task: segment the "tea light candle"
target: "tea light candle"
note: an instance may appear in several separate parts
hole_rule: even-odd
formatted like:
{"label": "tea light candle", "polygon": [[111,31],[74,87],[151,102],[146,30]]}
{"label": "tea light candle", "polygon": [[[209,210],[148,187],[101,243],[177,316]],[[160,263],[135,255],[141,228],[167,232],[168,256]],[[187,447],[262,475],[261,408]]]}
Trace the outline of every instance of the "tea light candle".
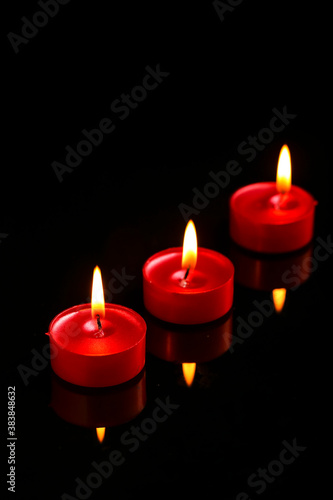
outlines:
{"label": "tea light candle", "polygon": [[89,387],[106,387],[120,384],[136,376],[143,369],[145,362],[146,325],[142,317],[132,310],[119,305],[105,304],[100,270],[96,266],[94,274],[92,297],[92,303],[72,307],[58,314],[51,322],[48,333],[54,354],[51,360],[51,364],[54,371],[58,376],[73,384]]}
{"label": "tea light candle", "polygon": [[230,199],[230,236],[237,244],[253,251],[267,253],[280,253],[289,252],[301,248],[309,243],[313,236],[314,217],[315,207],[317,203],[309,193],[299,187],[291,185],[291,164],[289,148],[285,144],[281,150],[278,163],[276,183],[270,182],[252,184],[237,190]]}
{"label": "tea light candle", "polygon": [[203,248],[197,248],[197,241],[195,228],[193,222],[189,221],[186,228],[183,247],[176,247],[161,251],[148,259],[143,267],[143,291],[145,307],[150,313],[158,318],[168,322],[180,324],[198,324],[212,321],[226,314],[231,308],[233,300],[234,266],[228,258],[215,251]]}

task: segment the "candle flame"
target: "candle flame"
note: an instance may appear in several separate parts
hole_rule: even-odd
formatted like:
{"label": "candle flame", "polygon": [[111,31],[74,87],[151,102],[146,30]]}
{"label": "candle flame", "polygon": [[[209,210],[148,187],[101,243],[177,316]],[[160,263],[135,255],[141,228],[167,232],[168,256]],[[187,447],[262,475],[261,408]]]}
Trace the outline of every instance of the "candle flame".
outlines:
{"label": "candle flame", "polygon": [[194,378],[196,370],[196,363],[182,363],[182,369],[184,378],[187,385],[188,386],[190,387],[192,385]]}
{"label": "candle flame", "polygon": [[279,156],[278,163],[276,181],[277,191],[283,194],[289,191],[291,187],[291,161],[290,152],[288,146],[284,145],[281,149]]}
{"label": "candle flame", "polygon": [[281,312],[284,306],[286,295],[286,289],[284,288],[277,288],[279,289],[275,289],[272,291],[273,301],[275,309],[276,312],[279,313]]}
{"label": "candle flame", "polygon": [[96,431],[97,437],[100,443],[102,443],[104,439],[105,435],[105,427],[99,427],[95,429],[97,430]]}
{"label": "candle flame", "polygon": [[104,294],[102,280],[101,271],[97,265],[94,270],[93,276],[92,293],[91,306],[91,310],[92,318],[95,319],[97,314],[103,319],[105,315],[105,307]]}
{"label": "candle flame", "polygon": [[183,246],[182,261],[182,268],[185,269],[191,268],[192,271],[195,268],[197,260],[197,238],[194,224],[191,219],[187,225],[185,230]]}

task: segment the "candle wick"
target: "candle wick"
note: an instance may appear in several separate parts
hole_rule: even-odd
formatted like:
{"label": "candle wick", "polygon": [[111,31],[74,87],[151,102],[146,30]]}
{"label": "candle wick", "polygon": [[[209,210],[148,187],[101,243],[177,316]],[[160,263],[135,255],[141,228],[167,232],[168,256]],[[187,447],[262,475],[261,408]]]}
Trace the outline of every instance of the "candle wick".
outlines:
{"label": "candle wick", "polygon": [[283,205],[285,200],[287,191],[283,191],[279,193],[279,196],[276,205],[276,209],[279,210],[281,209],[281,205]]}
{"label": "candle wick", "polygon": [[101,325],[100,315],[98,314],[96,314],[96,317],[97,325],[100,332],[102,329],[102,323]]}
{"label": "candle wick", "polygon": [[95,332],[94,336],[96,337],[94,338],[99,338],[104,337],[104,332],[102,328],[101,320],[100,319],[100,315],[98,314],[95,315],[96,318],[98,330],[98,332]]}
{"label": "candle wick", "polygon": [[184,276],[183,280],[186,280],[188,276],[190,270],[190,266],[189,266],[186,271]]}

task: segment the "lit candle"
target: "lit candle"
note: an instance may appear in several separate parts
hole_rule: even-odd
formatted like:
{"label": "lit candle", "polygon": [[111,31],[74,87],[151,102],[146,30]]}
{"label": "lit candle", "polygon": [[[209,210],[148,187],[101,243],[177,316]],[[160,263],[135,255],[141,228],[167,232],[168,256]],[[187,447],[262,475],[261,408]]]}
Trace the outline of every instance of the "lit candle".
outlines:
{"label": "lit candle", "polygon": [[158,318],[168,322],[182,324],[198,324],[212,321],[224,315],[230,310],[233,300],[233,290],[234,266],[228,258],[215,251],[203,248],[197,248],[197,242],[195,228],[193,222],[189,221],[185,231],[183,247],[175,247],[159,252],[148,259],[143,268],[143,293],[145,307],[150,313]]}
{"label": "lit candle", "polygon": [[145,351],[146,325],[142,317],[132,310],[119,305],[104,304],[103,288],[99,267],[95,268],[92,292],[92,303],[72,307],[58,314],[51,322],[48,333],[54,354],[51,360],[51,364],[54,371],[58,376],[73,384],[90,387],[105,387],[120,384],[136,376],[143,369],[145,362]]}
{"label": "lit candle", "polygon": [[236,191],[230,199],[230,234],[233,240],[238,244],[253,251],[268,253],[281,253],[293,251],[307,245],[313,237],[314,215],[316,203],[311,194],[296,186],[291,186],[291,166],[290,153],[288,147],[284,145],[280,153],[278,164],[276,183],[270,182],[258,183],[246,186]]}

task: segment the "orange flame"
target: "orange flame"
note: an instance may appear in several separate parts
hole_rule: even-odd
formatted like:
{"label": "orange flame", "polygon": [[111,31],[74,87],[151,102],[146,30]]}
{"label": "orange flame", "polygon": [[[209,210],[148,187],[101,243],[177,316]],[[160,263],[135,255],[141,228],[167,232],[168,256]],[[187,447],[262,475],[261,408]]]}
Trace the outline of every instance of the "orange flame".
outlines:
{"label": "orange flame", "polygon": [[98,313],[102,319],[105,315],[105,307],[104,294],[102,280],[101,271],[97,265],[94,270],[93,276],[92,293],[91,306],[91,310],[92,318],[96,319],[95,318]]}
{"label": "orange flame", "polygon": [[97,430],[96,431],[97,437],[100,443],[102,443],[104,439],[105,435],[105,427],[99,427],[95,429]]}
{"label": "orange flame", "polygon": [[196,370],[196,363],[182,363],[182,369],[184,378],[187,385],[188,386],[190,387],[192,385],[194,378]]}
{"label": "orange flame", "polygon": [[277,191],[283,194],[289,191],[291,187],[291,161],[290,152],[288,146],[284,145],[281,149],[279,156],[278,163],[276,181]]}
{"label": "orange flame", "polygon": [[284,288],[277,288],[279,289],[275,289],[272,291],[273,301],[275,309],[276,312],[279,313],[281,312],[284,306],[286,295],[286,289]]}
{"label": "orange flame", "polygon": [[194,224],[191,219],[187,225],[185,231],[183,244],[182,261],[182,268],[185,269],[191,268],[192,271],[195,268],[197,260],[197,237],[195,228]]}

